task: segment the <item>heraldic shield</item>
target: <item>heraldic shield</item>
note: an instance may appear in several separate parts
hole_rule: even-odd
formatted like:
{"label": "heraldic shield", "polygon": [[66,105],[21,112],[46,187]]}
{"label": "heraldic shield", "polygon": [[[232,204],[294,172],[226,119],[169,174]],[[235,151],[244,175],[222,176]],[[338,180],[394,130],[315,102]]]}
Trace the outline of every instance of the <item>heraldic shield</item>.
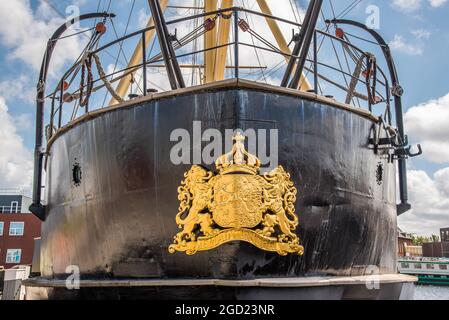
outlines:
{"label": "heraldic shield", "polygon": [[176,222],[181,230],[174,238],[174,242],[169,248],[170,254],[179,251],[192,255],[200,251],[211,250],[225,243],[233,241],[245,241],[265,251],[276,252],[281,255],[292,253],[303,254],[304,250],[296,233],[298,219],[295,213],[295,204],[297,191],[288,173],[280,166],[269,173],[259,175],[261,163],[259,159],[245,150],[244,143],[245,137],[239,133],[234,138],[234,145],[231,152],[218,158],[216,162],[217,174],[195,165],[185,174],[185,178],[178,190],[178,198],[180,202],[179,212],[176,217]]}

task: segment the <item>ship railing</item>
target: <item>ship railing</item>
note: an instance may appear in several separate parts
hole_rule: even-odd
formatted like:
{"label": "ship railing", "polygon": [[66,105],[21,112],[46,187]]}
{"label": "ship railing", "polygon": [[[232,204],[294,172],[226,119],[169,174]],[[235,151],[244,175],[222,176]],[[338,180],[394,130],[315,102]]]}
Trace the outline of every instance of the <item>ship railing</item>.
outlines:
{"label": "ship railing", "polygon": [[[390,126],[393,116],[390,106],[391,96],[391,88],[386,74],[380,66],[376,66],[377,76],[372,79],[364,76],[360,69],[356,72],[355,60],[352,68],[345,54],[345,60],[332,63],[327,57],[320,58],[320,49],[326,39],[330,40],[338,60],[336,46],[340,45],[342,51],[349,50],[356,56],[363,68],[368,68],[368,63],[374,56],[345,39],[329,33],[328,30],[316,30],[312,47],[309,53],[304,70],[307,76],[311,73],[313,80],[313,84],[311,92],[336,99],[347,97],[345,103],[350,104],[357,108],[364,108],[374,113],[376,105],[384,105],[377,116],[386,124]],[[240,29],[239,22],[252,16],[265,19],[271,19],[280,24],[286,25],[296,30],[302,27],[300,23],[239,7],[233,7],[176,19],[167,22],[168,26],[175,27],[188,21],[232,12],[233,20],[233,41],[209,48],[185,52],[182,46],[177,53],[177,59],[182,61],[205,52],[225,47],[233,50],[230,56],[235,65],[226,73],[226,78],[244,78],[256,81],[267,80],[265,75],[257,78],[252,74],[245,74],[241,72],[240,56],[243,48],[259,50],[278,56],[281,61],[275,73],[280,75],[287,64],[287,58],[296,59],[300,57],[280,51],[274,46],[264,46],[255,42],[251,36],[252,43],[245,42],[241,36],[245,31]],[[91,56],[106,52],[115,46],[119,46],[119,56],[125,41],[133,41],[142,39],[142,61],[138,64],[110,72],[104,76],[94,77],[89,83],[81,85],[77,90],[71,93],[72,98],[78,95],[82,99],[85,92],[92,86],[91,95],[100,92],[105,95],[103,102],[92,103],[92,97],[85,106],[83,114],[89,113],[94,109],[101,109],[109,106],[106,102],[108,94],[107,87],[111,86],[124,77],[140,73],[143,80],[140,95],[145,96],[156,90],[148,88],[148,82],[154,84],[148,74],[148,69],[165,62],[158,54],[148,58],[149,51],[145,42],[146,34],[155,28],[149,27],[121,37],[87,53]],[[79,70],[85,61],[80,59],[65,73],[54,90],[47,97],[51,102],[50,123],[47,127],[47,138],[50,139],[58,129],[80,117],[80,107],[78,99],[68,102],[65,96],[67,92],[64,84],[73,76],[75,70]],[[328,95],[322,87],[324,83],[333,87],[337,94]],[[64,116],[66,104],[72,107],[69,118]],[[360,93],[359,87],[365,88],[366,92]],[[275,83],[269,84],[280,85]]]}
{"label": "ship railing", "polygon": [[14,214],[21,213],[22,207],[18,205],[13,205],[11,206],[0,206],[0,214]]}

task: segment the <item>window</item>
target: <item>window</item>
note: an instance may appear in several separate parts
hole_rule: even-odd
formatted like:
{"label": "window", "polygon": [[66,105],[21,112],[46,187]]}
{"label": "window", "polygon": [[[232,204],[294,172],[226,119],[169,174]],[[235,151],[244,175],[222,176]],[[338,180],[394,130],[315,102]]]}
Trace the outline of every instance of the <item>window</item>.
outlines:
{"label": "window", "polygon": [[447,265],[441,264],[439,267],[440,270],[447,270]]}
{"label": "window", "polygon": [[10,224],[9,235],[12,236],[23,236],[24,232],[24,222],[11,222]]}
{"label": "window", "polygon": [[401,267],[404,268],[409,268],[409,263],[401,263]]}
{"label": "window", "polygon": [[434,265],[432,264],[427,264],[426,268],[429,269],[434,269]]}
{"label": "window", "polygon": [[4,222],[0,222],[0,236],[3,236]]}
{"label": "window", "polygon": [[417,269],[422,269],[422,265],[420,263],[416,263],[415,265],[414,263],[414,268]]}
{"label": "window", "polygon": [[15,264],[20,263],[21,259],[21,249],[8,249],[7,252],[6,259],[6,263]]}

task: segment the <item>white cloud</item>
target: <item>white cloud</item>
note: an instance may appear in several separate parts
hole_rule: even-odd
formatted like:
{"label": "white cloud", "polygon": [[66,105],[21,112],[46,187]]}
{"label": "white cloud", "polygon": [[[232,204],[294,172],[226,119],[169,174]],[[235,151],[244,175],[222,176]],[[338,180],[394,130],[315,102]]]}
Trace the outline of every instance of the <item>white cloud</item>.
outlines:
{"label": "white cloud", "polygon": [[446,197],[449,197],[449,168],[445,168],[445,169],[440,170],[435,173],[435,178],[437,187],[439,188]]}
{"label": "white cloud", "polygon": [[430,5],[435,8],[439,7],[446,3],[448,1],[446,0],[428,0]]}
{"label": "white cloud", "polygon": [[405,125],[406,130],[411,138],[422,144],[424,151],[423,156],[429,160],[438,163],[449,163],[449,128],[448,124],[449,114],[449,92],[448,94],[438,99],[431,100],[425,103],[410,108],[406,113],[404,117]]}
{"label": "white cloud", "polygon": [[411,33],[413,35],[418,39],[426,39],[430,38],[431,34],[431,32],[427,30],[423,29],[415,29],[417,30],[412,30]]}
{"label": "white cloud", "polygon": [[29,190],[31,186],[31,182],[33,169],[32,156],[32,152],[25,147],[22,139],[19,135],[13,118],[9,113],[4,97],[0,97],[0,178],[0,188],[21,188]]}
{"label": "white cloud", "polygon": [[421,0],[393,0],[392,3],[393,7],[394,7],[404,12],[413,12],[417,10],[421,7]]}
{"label": "white cloud", "polygon": [[[43,8],[46,4],[41,1],[38,8],[34,13],[29,0],[9,0],[7,1],[0,1],[0,34],[0,43],[10,49],[7,57],[11,59],[18,59],[30,66],[37,72],[39,69],[48,39],[59,26],[64,23],[64,19],[53,15],[52,11],[48,8]],[[59,70],[67,62],[74,61],[81,50],[85,41],[81,36],[67,38],[61,41],[57,45],[52,63],[54,70]]]}
{"label": "white cloud", "polygon": [[449,167],[438,171],[431,178],[426,172],[419,170],[408,170],[408,186],[410,202],[412,205],[412,210],[402,215],[398,219],[398,224],[400,228],[409,233],[415,233],[421,235],[439,234],[440,228],[449,226]]}
{"label": "white cloud", "polygon": [[[422,6],[422,0],[393,0],[392,2],[392,6],[397,9],[405,13],[412,13],[418,11]],[[427,3],[433,8],[437,8],[443,5],[448,1],[446,0],[427,0]]]}
{"label": "white cloud", "polygon": [[139,28],[144,28],[148,25],[148,21],[149,21],[151,15],[145,10],[143,8],[139,10],[138,15],[138,24]]}
{"label": "white cloud", "polygon": [[393,50],[410,55],[420,55],[424,52],[420,46],[409,43],[400,35],[395,34],[394,38],[389,44],[390,48]]}
{"label": "white cloud", "polygon": [[35,100],[36,92],[35,85],[30,85],[30,81],[32,84],[36,79],[31,79],[25,75],[21,75],[15,77],[11,79],[0,82],[0,95],[8,102],[14,101],[21,100],[28,103],[33,103]]}
{"label": "white cloud", "polygon": [[[413,207],[412,211],[400,216],[398,221],[401,228],[409,232],[428,235],[437,234],[440,227],[444,227],[449,226],[449,166],[434,173],[432,177],[423,171],[417,170],[410,170],[408,173],[408,182],[410,201]],[[423,145],[423,155],[427,160],[438,163],[449,163],[449,127],[446,120],[449,119],[449,93],[441,98],[435,99],[411,108],[407,111],[404,117],[405,125],[406,130],[412,139],[417,141]]]}
{"label": "white cloud", "polygon": [[33,128],[34,122],[33,124],[34,117],[33,115],[28,113],[24,113],[14,117],[14,121],[15,125],[17,131],[21,133],[26,132],[31,132],[29,131],[34,129]]}
{"label": "white cloud", "polygon": [[[423,140],[419,142],[422,146],[424,151],[423,156],[432,162],[441,164],[449,162],[449,141],[446,141]],[[415,138],[415,136],[412,137]]]}

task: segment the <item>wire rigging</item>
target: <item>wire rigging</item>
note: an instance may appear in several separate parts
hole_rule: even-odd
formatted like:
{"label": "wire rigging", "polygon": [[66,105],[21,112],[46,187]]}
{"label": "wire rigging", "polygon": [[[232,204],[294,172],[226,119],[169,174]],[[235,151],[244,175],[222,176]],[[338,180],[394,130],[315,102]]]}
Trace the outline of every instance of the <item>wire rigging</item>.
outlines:
{"label": "wire rigging", "polygon": [[[119,42],[119,51],[116,58],[114,63],[113,72],[115,72],[118,66],[121,54],[123,56],[127,65],[129,65],[129,62],[125,54],[123,49],[124,41]],[[134,10],[136,2],[136,0],[133,0],[131,7],[130,12],[128,15],[127,21],[124,32],[124,36],[126,35],[131,21],[132,14]],[[119,38],[115,25],[112,19],[109,20],[111,20],[111,24],[113,28],[114,33],[117,39]],[[108,97],[109,91],[106,91],[103,101],[102,105],[104,106],[106,103]],[[110,0],[109,6],[111,5],[111,1]],[[120,100],[115,99],[118,101]],[[109,7],[108,10],[110,9]]]}
{"label": "wire rigging", "polygon": [[[252,32],[249,32],[251,39],[252,42],[254,47],[254,51],[259,65],[261,74],[262,74],[263,79],[267,84],[267,79],[265,75],[265,73],[262,67],[261,58],[257,49],[255,46],[255,42],[254,37]],[[245,12],[246,19],[247,21],[249,20],[249,16],[247,12]],[[251,15],[251,19],[252,25],[254,25],[254,21]],[[243,0],[243,4],[245,7],[245,1]],[[264,59],[263,56],[262,54],[262,59]],[[265,60],[264,63],[265,65]]]}
{"label": "wire rigging", "polygon": [[[356,35],[344,32],[334,23],[326,23],[324,27],[316,27],[315,50],[317,55],[325,48],[332,48],[333,53],[330,58],[323,54],[324,59],[332,59],[332,62],[324,63],[317,58],[311,49],[308,53],[304,70],[305,80],[313,72],[318,79],[317,90],[322,96],[327,83],[333,85],[332,90],[345,94],[350,104],[359,107],[367,101],[371,112],[371,104],[386,103],[386,108],[382,116],[386,121],[390,115],[388,91],[385,99],[376,86],[380,84],[388,90],[388,81],[375,60],[369,58],[370,54],[353,45],[350,40],[357,39],[377,46],[377,43]],[[89,37],[89,41],[74,64],[65,75],[51,97],[54,105],[58,91],[70,85],[80,77],[80,88],[70,95],[65,94],[60,97],[65,103],[74,102],[71,119],[75,119],[80,109],[84,107],[87,113],[91,94],[100,90],[99,95],[105,91],[102,107],[109,95],[120,103],[126,101],[114,91],[112,84],[118,80],[131,76],[131,94],[138,92],[143,93],[141,86],[144,74],[140,72],[141,63],[131,67],[125,51],[125,41],[131,37],[127,37],[128,31],[136,5],[136,0],[133,0],[127,18],[123,36],[119,37],[118,29],[111,18],[110,23],[115,36],[117,51],[114,56],[112,73],[107,75],[103,67],[101,56],[106,50],[98,50],[101,36],[94,32],[88,36],[95,28],[84,29],[60,38],[64,39],[82,35]],[[285,65],[285,57],[298,58],[284,53],[257,29],[256,19],[250,11],[243,11],[238,22],[240,30],[247,33],[249,41],[240,45],[252,48],[258,65],[254,71],[241,72],[243,75],[255,81],[270,82]],[[198,17],[179,21],[189,21],[185,26],[185,34],[178,39],[176,34],[170,35],[175,51],[188,46],[188,53],[182,52],[176,56],[185,63],[191,64],[191,70],[185,74],[192,86],[202,82],[203,62],[200,56],[205,52],[199,41],[206,33],[216,27],[221,14],[217,14],[213,17],[208,19]],[[144,57],[144,63],[153,68],[150,72],[155,76],[147,78],[147,82],[157,89],[165,91],[158,80],[157,74],[165,74],[158,63],[162,61],[157,45],[157,39],[154,37]],[[363,0],[354,0],[338,14],[333,1],[329,0],[330,11],[334,19],[343,17],[351,13]],[[194,7],[180,10],[170,10],[183,17],[196,16],[203,10],[199,7],[201,0],[194,0]],[[288,0],[296,24],[289,22],[295,26],[302,27],[301,11],[297,0]],[[229,52],[226,59],[227,66],[233,66],[233,43],[224,45]],[[281,58],[279,62],[275,58],[268,68],[262,68],[269,56],[263,52],[278,54]],[[106,1],[98,0],[97,7],[109,11],[113,5],[112,0]],[[126,61],[128,68],[117,70],[122,59]],[[95,65],[100,77],[94,80],[92,69]],[[241,0],[244,8],[250,8],[249,1]],[[335,36],[328,33],[332,26],[335,27]],[[230,35],[235,39],[234,28],[230,28]],[[323,8],[319,15],[326,21]],[[216,47],[207,50],[215,50],[219,48],[217,36]],[[338,73],[342,75],[343,81],[338,77]],[[369,95],[364,95],[366,89]],[[379,78],[376,74],[379,70]]]}

